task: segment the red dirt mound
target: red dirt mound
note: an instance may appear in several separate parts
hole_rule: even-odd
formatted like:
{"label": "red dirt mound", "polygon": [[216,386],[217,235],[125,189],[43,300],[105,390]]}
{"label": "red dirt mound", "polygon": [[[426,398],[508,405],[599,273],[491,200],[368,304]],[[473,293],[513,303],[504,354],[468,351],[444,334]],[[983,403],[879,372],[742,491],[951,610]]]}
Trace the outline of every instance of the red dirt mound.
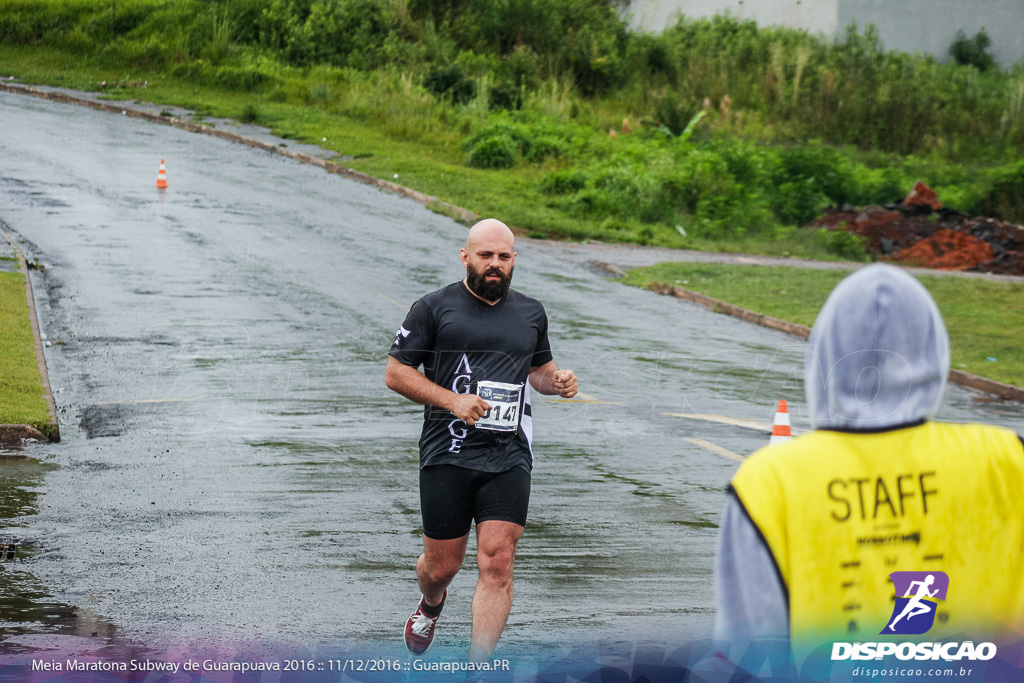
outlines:
{"label": "red dirt mound", "polygon": [[994,259],[992,247],[984,241],[967,234],[948,229],[943,229],[905,249],[893,255],[890,260],[901,263],[939,269],[967,270],[975,268]]}
{"label": "red dirt mound", "polygon": [[904,202],[883,206],[869,206],[859,209],[848,206],[830,209],[824,216],[811,223],[811,227],[824,227],[830,230],[841,229],[864,237],[866,250],[883,260],[936,269],[967,270],[1003,274],[1024,275],[1024,227],[987,218],[978,218],[943,207],[934,192],[919,180]]}

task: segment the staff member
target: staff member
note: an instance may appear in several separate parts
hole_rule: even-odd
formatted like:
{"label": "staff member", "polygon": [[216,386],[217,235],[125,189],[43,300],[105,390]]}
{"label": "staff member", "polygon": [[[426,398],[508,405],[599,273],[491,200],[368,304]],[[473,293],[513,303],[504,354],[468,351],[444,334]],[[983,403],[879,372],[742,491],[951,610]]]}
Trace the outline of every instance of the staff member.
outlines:
{"label": "staff member", "polygon": [[471,227],[460,255],[467,277],[415,301],[394,340],[386,368],[386,385],[408,399],[426,406],[420,442],[420,491],[424,549],[417,562],[416,571],[422,598],[405,626],[405,641],[412,654],[421,655],[430,646],[447,594],[446,590],[463,563],[472,522],[476,521],[479,576],[472,604],[471,661],[489,660],[509,616],[513,593],[512,575],[516,548],[526,523],[533,458],[530,389],[569,399],[577,394],[577,381],[572,370],[559,370],[549,349],[547,316],[541,303],[509,288],[516,258],[513,232],[497,219],[486,219]]}
{"label": "staff member", "polygon": [[896,267],[878,264],[857,271],[835,287],[814,324],[807,350],[804,379],[809,415],[817,430],[785,444],[764,448],[747,459],[733,479],[721,529],[716,571],[717,638],[733,642],[733,660],[753,639],[788,638],[797,661],[812,650],[835,641],[903,641],[909,636],[883,632],[899,613],[894,611],[894,587],[903,583],[895,571],[948,576],[948,592],[942,601],[930,590],[924,606],[937,611],[931,627],[917,616],[930,641],[958,634],[981,636],[1005,627],[1024,629],[1024,445],[1014,432],[993,426],[939,423],[928,419],[938,408],[949,370],[949,343],[944,323],[932,298],[919,282]]}

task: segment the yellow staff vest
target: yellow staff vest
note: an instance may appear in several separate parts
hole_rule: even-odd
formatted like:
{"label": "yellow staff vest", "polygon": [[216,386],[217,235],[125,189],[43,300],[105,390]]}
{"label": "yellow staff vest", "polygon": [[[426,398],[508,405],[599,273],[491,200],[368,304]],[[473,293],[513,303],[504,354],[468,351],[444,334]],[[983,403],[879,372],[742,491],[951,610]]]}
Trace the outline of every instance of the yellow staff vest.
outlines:
{"label": "yellow staff vest", "polygon": [[[1024,448],[1014,432],[993,426],[931,423],[880,433],[812,432],[787,443],[759,450],[740,467],[732,482],[734,491],[768,544],[788,592],[790,633],[795,655],[830,641],[932,641],[965,634],[978,636],[1011,629],[1024,634]],[[923,636],[879,635],[891,618],[894,602],[893,571],[944,571],[950,579],[946,601],[938,602],[934,626]]]}

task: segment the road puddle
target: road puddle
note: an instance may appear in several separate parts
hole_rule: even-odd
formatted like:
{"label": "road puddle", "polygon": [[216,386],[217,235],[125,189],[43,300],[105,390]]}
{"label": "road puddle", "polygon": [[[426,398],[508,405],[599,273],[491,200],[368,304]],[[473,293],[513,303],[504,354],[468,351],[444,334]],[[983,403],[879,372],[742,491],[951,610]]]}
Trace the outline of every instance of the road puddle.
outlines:
{"label": "road puddle", "polygon": [[90,610],[77,608],[58,601],[31,572],[32,559],[45,549],[45,541],[23,536],[24,519],[38,513],[38,489],[45,474],[57,467],[22,454],[19,450],[9,449],[0,452],[0,670],[9,665],[17,665],[34,658],[45,656],[88,654],[112,658],[127,656],[131,649],[118,638],[114,625],[101,615]]}

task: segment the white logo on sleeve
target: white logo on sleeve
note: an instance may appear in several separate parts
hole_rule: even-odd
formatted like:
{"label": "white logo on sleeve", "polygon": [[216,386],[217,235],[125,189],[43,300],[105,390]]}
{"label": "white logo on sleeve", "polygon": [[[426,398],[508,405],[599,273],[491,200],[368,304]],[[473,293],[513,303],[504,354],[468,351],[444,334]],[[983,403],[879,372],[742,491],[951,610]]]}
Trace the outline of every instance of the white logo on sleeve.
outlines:
{"label": "white logo on sleeve", "polygon": [[401,340],[409,336],[410,332],[409,330],[405,329],[403,324],[397,331],[395,340],[392,346],[396,346],[400,344]]}

